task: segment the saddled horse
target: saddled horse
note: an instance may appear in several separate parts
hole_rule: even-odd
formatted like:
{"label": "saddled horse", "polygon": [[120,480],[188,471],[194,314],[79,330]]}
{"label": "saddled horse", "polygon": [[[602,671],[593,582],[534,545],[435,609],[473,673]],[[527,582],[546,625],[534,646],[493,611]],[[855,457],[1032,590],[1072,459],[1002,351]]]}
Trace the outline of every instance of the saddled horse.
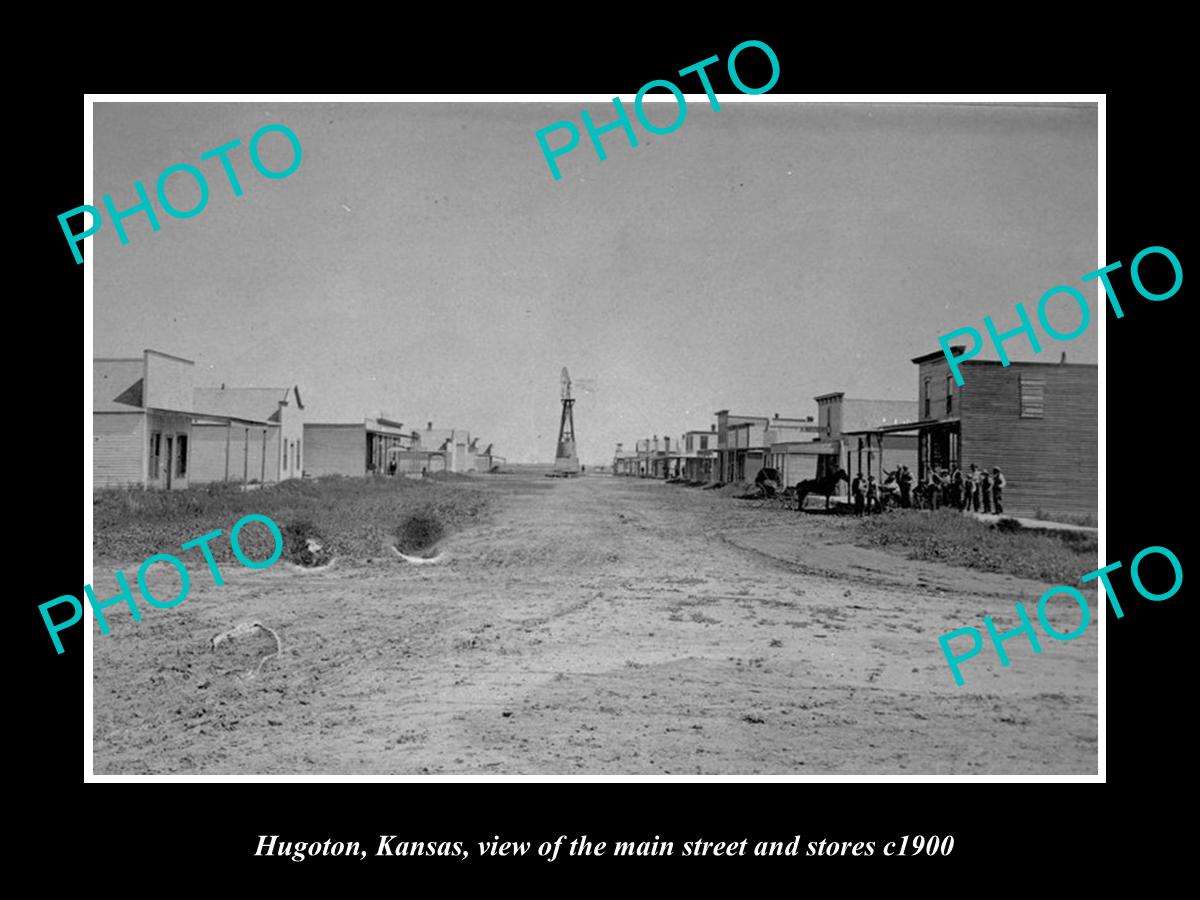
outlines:
{"label": "saddled horse", "polygon": [[836,491],[837,486],[840,481],[850,482],[848,474],[844,469],[839,469],[834,473],[829,474],[820,478],[803,480],[794,487],[797,501],[797,511],[803,511],[805,498],[809,493],[825,496],[826,502],[825,508],[828,510],[831,495]]}

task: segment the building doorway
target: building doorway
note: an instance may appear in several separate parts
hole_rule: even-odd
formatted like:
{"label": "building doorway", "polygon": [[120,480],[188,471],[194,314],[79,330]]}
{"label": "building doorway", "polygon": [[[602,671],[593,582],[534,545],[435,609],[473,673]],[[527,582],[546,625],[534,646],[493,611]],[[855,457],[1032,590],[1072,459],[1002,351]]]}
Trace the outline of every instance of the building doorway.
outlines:
{"label": "building doorway", "polygon": [[929,470],[937,471],[946,470],[951,472],[959,466],[960,427],[958,422],[943,426],[938,426],[922,429],[919,440],[920,456],[919,463],[920,467],[919,478],[923,479]]}

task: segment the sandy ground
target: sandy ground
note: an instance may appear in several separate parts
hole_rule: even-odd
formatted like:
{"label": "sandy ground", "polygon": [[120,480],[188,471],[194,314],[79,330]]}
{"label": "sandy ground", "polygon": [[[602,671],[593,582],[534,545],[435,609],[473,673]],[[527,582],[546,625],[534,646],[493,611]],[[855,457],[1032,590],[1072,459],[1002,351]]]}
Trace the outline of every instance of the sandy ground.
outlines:
{"label": "sandy ground", "polygon": [[[124,608],[111,608],[112,635],[94,637],[94,751],[96,773],[548,774],[1095,773],[1097,766],[1097,609],[1085,635],[1068,643],[1041,637],[1042,653],[1034,656],[1024,636],[1008,641],[1012,667],[1002,669],[990,648],[963,666],[967,684],[956,688],[936,640],[939,635],[992,614],[1002,629],[1015,626],[1014,600],[1033,610],[1045,585],[848,547],[851,524],[834,516],[752,509],[711,492],[634,479],[491,476],[471,481],[496,494],[490,521],[445,539],[443,563],[415,566],[391,555],[322,572],[300,572],[282,563],[262,572],[223,566],[227,584],[220,588],[194,569],[192,595],[174,610],[145,609],[143,622],[133,624]],[[263,632],[210,649],[213,635],[255,619],[279,633],[284,653],[246,677],[277,644]],[[117,592],[110,562],[95,571],[98,597]],[[1079,622],[1072,603],[1051,619],[1064,632]]]}

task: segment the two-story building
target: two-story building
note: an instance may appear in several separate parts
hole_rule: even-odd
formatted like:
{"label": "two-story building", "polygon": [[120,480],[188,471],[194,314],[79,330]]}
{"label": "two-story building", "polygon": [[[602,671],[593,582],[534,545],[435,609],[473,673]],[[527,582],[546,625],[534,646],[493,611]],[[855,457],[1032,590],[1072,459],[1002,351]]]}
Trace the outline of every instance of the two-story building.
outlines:
{"label": "two-story building", "polygon": [[753,480],[762,468],[771,464],[773,455],[777,453],[782,457],[788,452],[787,444],[806,443],[816,436],[818,430],[811,418],[780,417],[777,412],[773,417],[736,415],[726,410],[716,412],[717,455],[714,464],[715,480],[721,483]]}
{"label": "two-story building", "polygon": [[681,460],[681,469],[680,476],[691,482],[711,482],[714,478],[713,472],[717,458],[717,440],[716,425],[714,424],[707,430],[688,430],[681,436],[679,444]]}
{"label": "two-story building", "polygon": [[[1096,515],[1098,508],[1098,365],[1061,363],[1011,362],[1007,367],[996,361],[972,359],[960,362],[964,385],[958,386],[941,351],[912,359],[918,368],[917,385],[920,419],[912,424],[918,435],[919,474],[922,478],[929,468],[966,471],[972,463],[984,471],[999,467],[1007,482],[1004,495],[1004,512],[1031,515],[1040,510],[1045,518],[1060,513]],[[958,356],[965,348],[953,347],[952,352]]]}

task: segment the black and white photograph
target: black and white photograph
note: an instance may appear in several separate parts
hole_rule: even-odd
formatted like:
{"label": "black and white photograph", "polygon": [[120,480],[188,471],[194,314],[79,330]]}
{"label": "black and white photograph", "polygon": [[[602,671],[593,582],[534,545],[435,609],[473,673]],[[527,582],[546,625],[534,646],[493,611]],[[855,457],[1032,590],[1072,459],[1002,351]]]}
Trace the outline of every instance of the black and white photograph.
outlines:
{"label": "black and white photograph", "polygon": [[[95,776],[570,778],[754,776],[1092,776],[1099,771],[1099,626],[1107,605],[1096,579],[1102,506],[1101,319],[1114,329],[1102,281],[1100,131],[1097,102],[810,99],[720,91],[719,104],[682,79],[686,101],[663,89],[609,100],[98,99],[92,106],[91,210],[64,220],[63,254],[84,256],[91,283],[91,402],[85,464],[91,483],[92,582],[81,600],[90,658],[91,766]],[[1171,288],[1172,258],[1151,253],[1139,265],[1148,292]],[[72,612],[66,602],[45,611],[48,644]],[[1122,302],[1137,305],[1124,259]]]}

